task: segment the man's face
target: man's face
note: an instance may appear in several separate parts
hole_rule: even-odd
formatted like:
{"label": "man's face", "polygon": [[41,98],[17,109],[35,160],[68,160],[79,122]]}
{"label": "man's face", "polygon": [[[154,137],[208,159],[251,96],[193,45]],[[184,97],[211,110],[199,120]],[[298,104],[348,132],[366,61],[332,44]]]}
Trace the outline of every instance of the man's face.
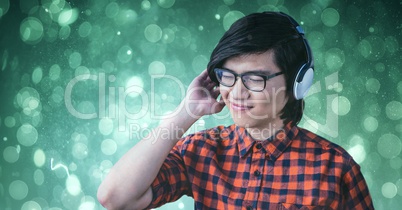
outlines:
{"label": "man's face", "polygon": [[[263,128],[274,127],[279,128],[283,126],[283,122],[280,118],[280,113],[287,102],[285,76],[282,74],[266,81],[265,89],[260,92],[252,91],[246,88],[240,78],[238,78],[235,84],[231,87],[220,85],[221,96],[231,113],[233,119],[236,124],[243,127],[265,129]],[[265,75],[270,75],[281,71],[273,61],[273,52],[269,51],[261,54],[244,55],[231,58],[226,61],[222,67],[233,71],[238,74],[241,74],[252,71],[257,71]]]}

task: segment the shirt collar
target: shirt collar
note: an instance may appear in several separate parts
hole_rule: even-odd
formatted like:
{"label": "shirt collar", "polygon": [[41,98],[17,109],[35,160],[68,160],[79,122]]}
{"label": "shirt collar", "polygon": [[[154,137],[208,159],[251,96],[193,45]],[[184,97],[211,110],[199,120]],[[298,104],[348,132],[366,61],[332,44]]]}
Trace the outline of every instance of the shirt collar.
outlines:
{"label": "shirt collar", "polygon": [[266,140],[260,141],[254,140],[249,134],[245,128],[237,126],[235,127],[235,131],[238,137],[237,142],[239,151],[241,157],[244,157],[253,147],[258,141],[262,144],[262,148],[266,154],[271,160],[275,161],[287,148],[291,143],[293,138],[298,135],[298,130],[297,126],[292,126],[292,122],[287,123],[283,129],[279,130],[275,135]]}

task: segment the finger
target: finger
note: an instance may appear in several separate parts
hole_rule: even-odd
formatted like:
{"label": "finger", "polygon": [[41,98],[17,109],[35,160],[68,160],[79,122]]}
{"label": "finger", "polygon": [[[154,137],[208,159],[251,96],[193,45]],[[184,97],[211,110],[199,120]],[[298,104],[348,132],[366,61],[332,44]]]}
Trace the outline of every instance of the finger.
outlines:
{"label": "finger", "polygon": [[199,75],[195,77],[193,81],[197,83],[197,84],[201,86],[206,87],[207,83],[206,82],[208,78],[208,75],[206,70],[204,70],[204,71],[199,74]]}
{"label": "finger", "polygon": [[213,88],[217,85],[211,81],[211,82],[205,84],[205,87],[209,90],[211,91],[215,89]]}
{"label": "finger", "polygon": [[199,77],[204,78],[202,79],[207,79],[208,77],[208,73],[207,69],[205,69],[200,73]]}
{"label": "finger", "polygon": [[220,89],[218,88],[217,88],[213,90],[211,94],[213,98],[217,99],[219,97],[220,93]]}

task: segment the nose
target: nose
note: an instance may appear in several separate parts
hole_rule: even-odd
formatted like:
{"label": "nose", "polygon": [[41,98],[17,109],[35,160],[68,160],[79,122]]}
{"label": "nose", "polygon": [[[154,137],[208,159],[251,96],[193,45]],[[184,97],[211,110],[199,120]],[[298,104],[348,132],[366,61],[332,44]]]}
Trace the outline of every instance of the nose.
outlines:
{"label": "nose", "polygon": [[233,98],[236,99],[244,99],[248,98],[249,94],[249,92],[247,88],[245,86],[241,78],[239,77],[238,76],[235,83],[232,87],[230,92]]}

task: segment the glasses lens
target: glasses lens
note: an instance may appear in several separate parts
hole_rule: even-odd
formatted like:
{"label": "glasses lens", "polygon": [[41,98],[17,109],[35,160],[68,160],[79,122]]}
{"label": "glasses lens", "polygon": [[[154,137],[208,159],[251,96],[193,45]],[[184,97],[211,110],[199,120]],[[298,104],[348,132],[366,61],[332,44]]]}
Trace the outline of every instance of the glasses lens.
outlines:
{"label": "glasses lens", "polygon": [[[246,88],[252,91],[262,91],[265,87],[265,85],[266,81],[264,77],[260,75],[250,74],[246,74],[241,76],[242,77],[242,81]],[[231,87],[235,84],[236,80],[236,75],[232,72],[224,69],[220,69],[218,68],[214,70],[219,83],[225,86]]]}
{"label": "glasses lens", "polygon": [[258,75],[244,75],[242,78],[243,83],[249,90],[256,91],[262,91],[265,87],[265,83],[266,81],[262,76]]}
{"label": "glasses lens", "polygon": [[228,71],[221,69],[215,69],[215,72],[218,80],[222,85],[232,87],[235,82],[236,76],[232,73]]}

